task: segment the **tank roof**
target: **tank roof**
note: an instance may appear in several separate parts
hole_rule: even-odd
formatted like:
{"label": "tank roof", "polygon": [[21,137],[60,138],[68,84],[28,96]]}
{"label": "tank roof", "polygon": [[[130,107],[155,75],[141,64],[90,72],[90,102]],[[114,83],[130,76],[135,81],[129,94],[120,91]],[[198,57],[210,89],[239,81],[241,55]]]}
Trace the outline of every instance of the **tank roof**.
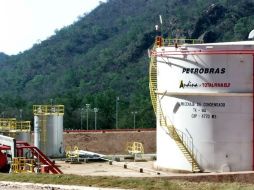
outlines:
{"label": "tank roof", "polygon": [[34,115],[63,115],[64,113],[64,105],[33,105],[33,111]]}

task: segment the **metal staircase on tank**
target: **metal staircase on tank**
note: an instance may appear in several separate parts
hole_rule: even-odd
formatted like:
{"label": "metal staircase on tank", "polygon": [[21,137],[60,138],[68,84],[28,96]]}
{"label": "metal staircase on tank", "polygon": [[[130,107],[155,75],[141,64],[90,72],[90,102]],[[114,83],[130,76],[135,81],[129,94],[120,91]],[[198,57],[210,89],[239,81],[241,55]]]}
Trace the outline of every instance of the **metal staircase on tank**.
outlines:
{"label": "metal staircase on tank", "polygon": [[49,171],[53,173],[54,174],[63,174],[63,173],[55,164],[55,163],[50,160],[41,150],[34,146],[32,146],[26,142],[22,141],[17,141],[16,143],[17,147],[16,145],[17,150],[21,150],[26,149],[30,150],[33,156],[37,158],[41,163],[48,166],[49,167]]}
{"label": "metal staircase on tank", "polygon": [[157,60],[156,56],[153,55],[153,52],[157,50],[155,49],[158,47],[158,43],[156,43],[157,45],[154,46],[153,51],[151,54],[151,58],[149,72],[149,82],[150,94],[152,103],[155,113],[156,117],[159,117],[160,125],[166,129],[169,136],[173,139],[192,167],[192,171],[194,172],[198,172],[203,171],[201,167],[198,163],[194,153],[194,148],[192,139],[186,135],[186,134],[179,130],[175,128],[173,124],[172,123],[168,123],[167,119],[163,113],[162,109],[161,104],[156,93],[157,89]]}
{"label": "metal staircase on tank", "polygon": [[[155,113],[156,115],[157,109],[157,96],[156,92],[157,88],[157,61],[155,56],[151,56],[150,66],[149,73],[149,81],[150,95],[153,107]],[[157,46],[154,46],[153,51],[155,51],[156,47]]]}
{"label": "metal staircase on tank", "polygon": [[47,128],[46,124],[47,126],[46,116],[47,115],[43,114],[39,117],[41,117],[40,120],[41,124],[40,122],[41,130],[41,138],[40,136],[41,140],[40,147],[42,151],[46,154],[47,150],[46,144],[47,138]]}

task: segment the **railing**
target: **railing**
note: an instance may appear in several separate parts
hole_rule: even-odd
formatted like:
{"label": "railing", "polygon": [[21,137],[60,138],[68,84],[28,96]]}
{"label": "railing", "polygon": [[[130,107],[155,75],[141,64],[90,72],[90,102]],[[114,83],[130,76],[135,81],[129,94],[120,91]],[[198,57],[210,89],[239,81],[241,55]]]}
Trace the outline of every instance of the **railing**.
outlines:
{"label": "railing", "polygon": [[16,129],[16,119],[14,118],[0,118],[0,131],[3,132],[10,132],[8,131],[12,130]]}
{"label": "railing", "polygon": [[13,158],[11,166],[11,172],[14,173],[33,173],[35,172],[34,169],[36,165],[35,160],[36,159],[29,159],[22,157],[16,157],[14,158]]}
{"label": "railing", "polygon": [[155,41],[156,41],[155,43],[157,47],[164,46],[174,46],[186,44],[200,44],[204,43],[203,40],[199,39],[195,39],[179,38],[162,38],[161,36],[157,36]]}
{"label": "railing", "polygon": [[27,131],[31,131],[31,122],[29,121],[16,121],[16,118],[0,118],[0,132],[18,132]]}
{"label": "railing", "polygon": [[[151,99],[155,114],[156,114],[157,110],[157,96],[156,92],[157,88],[157,66],[156,57],[154,56],[151,57],[149,72],[149,83],[150,93]],[[153,51],[155,51],[156,47],[157,46],[154,46]]]}
{"label": "railing", "polygon": [[175,38],[175,39],[166,38],[162,40],[165,42],[163,42],[165,46],[171,46],[176,44],[180,45],[185,44],[199,44],[204,43],[203,40],[197,39],[179,39]]}
{"label": "railing", "polygon": [[48,137],[47,130],[47,116],[44,114],[40,116],[40,121],[39,119],[40,125],[39,123],[40,129],[40,145],[42,152],[46,153],[47,151],[47,146],[46,148],[47,140],[47,135]]}
{"label": "railing", "polygon": [[126,151],[130,154],[134,154],[132,155],[139,154],[144,154],[144,148],[142,143],[140,142],[127,142],[126,147]]}
{"label": "railing", "polygon": [[21,150],[26,149],[30,150],[34,157],[35,156],[41,163],[49,166],[49,170],[54,174],[62,174],[63,172],[49,159],[41,152],[41,150],[34,146],[29,145],[27,142],[19,141],[17,141],[17,150],[21,149],[23,149]]}
{"label": "railing", "polygon": [[16,130],[23,131],[31,131],[31,122],[29,121],[17,121],[16,124]]}
{"label": "railing", "polygon": [[55,115],[53,114],[59,115],[63,115],[64,113],[64,105],[33,105],[33,111],[34,115]]}
{"label": "railing", "polygon": [[167,132],[171,138],[175,141],[182,152],[188,161],[192,166],[192,171],[201,171],[201,168],[197,161],[197,158],[195,153],[198,153],[195,150],[192,137],[190,137],[182,131],[178,129],[177,130],[169,119],[169,125],[167,120],[168,120],[164,114],[163,113],[161,105],[161,102],[159,101],[158,109],[157,111],[160,117],[160,122],[161,126],[166,127],[168,131]]}

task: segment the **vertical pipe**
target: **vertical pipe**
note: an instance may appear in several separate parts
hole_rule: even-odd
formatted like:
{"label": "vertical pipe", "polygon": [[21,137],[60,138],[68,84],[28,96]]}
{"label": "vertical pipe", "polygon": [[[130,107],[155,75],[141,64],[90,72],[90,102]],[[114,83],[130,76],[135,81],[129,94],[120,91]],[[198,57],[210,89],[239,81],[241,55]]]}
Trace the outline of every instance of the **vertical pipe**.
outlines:
{"label": "vertical pipe", "polygon": [[252,108],[253,106],[252,113],[253,111],[252,115],[253,113],[252,120],[253,130],[252,145],[252,169],[254,172],[254,81],[253,83],[254,77],[254,54],[252,54],[253,59],[252,66],[253,67],[252,80],[253,85],[252,90],[252,101],[253,103]]}
{"label": "vertical pipe", "polygon": [[40,148],[40,135],[39,120],[39,116],[35,115],[34,118],[34,146],[37,146],[35,147]]}

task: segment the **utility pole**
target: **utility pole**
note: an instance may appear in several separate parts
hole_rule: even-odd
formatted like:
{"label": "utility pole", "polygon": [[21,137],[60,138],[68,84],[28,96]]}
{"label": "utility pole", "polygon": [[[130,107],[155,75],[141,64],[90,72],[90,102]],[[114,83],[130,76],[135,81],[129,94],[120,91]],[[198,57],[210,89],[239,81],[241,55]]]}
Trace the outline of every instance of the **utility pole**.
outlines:
{"label": "utility pole", "polygon": [[81,131],[83,128],[83,114],[84,108],[80,108],[80,125]]}
{"label": "utility pole", "polygon": [[86,116],[87,122],[87,129],[88,131],[89,118],[89,114],[90,104],[86,104],[86,114],[87,118]]}
{"label": "utility pole", "polygon": [[95,118],[95,122],[94,125],[96,131],[97,129],[97,114],[99,109],[98,108],[94,108],[94,110],[95,116],[94,114]]}
{"label": "utility pole", "polygon": [[134,111],[130,113],[134,114],[133,115],[133,127],[135,130],[136,126],[135,128],[136,117],[136,114],[139,112],[135,111]]}
{"label": "utility pole", "polygon": [[119,102],[119,97],[116,97],[116,129],[118,129],[118,116]]}
{"label": "utility pole", "polygon": [[22,114],[23,110],[21,109],[19,110],[20,114],[20,120],[22,120]]}

